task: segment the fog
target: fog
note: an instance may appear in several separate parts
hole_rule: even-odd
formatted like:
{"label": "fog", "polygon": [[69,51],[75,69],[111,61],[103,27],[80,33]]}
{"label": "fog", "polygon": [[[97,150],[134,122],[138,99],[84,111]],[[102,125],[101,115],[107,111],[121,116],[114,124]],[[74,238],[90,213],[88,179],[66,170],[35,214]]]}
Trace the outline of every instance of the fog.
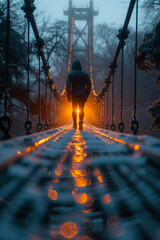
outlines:
{"label": "fog", "polygon": [[[117,27],[121,27],[123,25],[124,21],[127,11],[129,5],[129,1],[115,0],[94,0],[94,6],[96,10],[99,10],[99,15],[94,19],[95,23],[96,24],[105,22],[106,23],[111,26]],[[67,21],[67,16],[63,16],[63,10],[68,8],[68,4],[69,0],[59,0],[58,3],[54,0],[35,0],[35,3],[37,11],[40,12],[42,11],[52,19],[65,20]],[[88,5],[90,0],[73,0],[73,5],[80,6],[86,6]],[[135,11],[134,11],[130,22],[130,26],[134,27],[135,25]],[[141,11],[140,14],[141,16]]]}

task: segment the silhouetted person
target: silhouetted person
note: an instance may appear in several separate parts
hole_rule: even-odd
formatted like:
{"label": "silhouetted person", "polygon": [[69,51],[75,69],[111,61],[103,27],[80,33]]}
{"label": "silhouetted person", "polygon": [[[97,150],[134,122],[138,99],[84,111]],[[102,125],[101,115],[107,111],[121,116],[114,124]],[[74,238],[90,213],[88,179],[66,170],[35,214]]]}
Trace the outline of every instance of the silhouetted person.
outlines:
{"label": "silhouetted person", "polygon": [[72,72],[69,73],[67,79],[66,87],[67,91],[67,96],[69,103],[72,99],[72,109],[73,109],[72,113],[73,121],[73,125],[74,129],[77,129],[77,108],[79,105],[79,130],[83,130],[83,126],[84,110],[84,106],[90,93],[91,87],[91,82],[88,73],[82,71],[82,67],[80,62],[81,61],[77,60],[73,62],[72,67]]}

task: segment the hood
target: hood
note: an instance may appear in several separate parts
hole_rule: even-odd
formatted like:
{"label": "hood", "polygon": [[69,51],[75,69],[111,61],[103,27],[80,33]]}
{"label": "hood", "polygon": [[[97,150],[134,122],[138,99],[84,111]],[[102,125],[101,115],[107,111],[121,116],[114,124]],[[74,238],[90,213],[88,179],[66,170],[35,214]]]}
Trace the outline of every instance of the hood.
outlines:
{"label": "hood", "polygon": [[73,62],[72,67],[72,71],[77,70],[82,70],[82,68],[81,64],[79,60],[77,60]]}

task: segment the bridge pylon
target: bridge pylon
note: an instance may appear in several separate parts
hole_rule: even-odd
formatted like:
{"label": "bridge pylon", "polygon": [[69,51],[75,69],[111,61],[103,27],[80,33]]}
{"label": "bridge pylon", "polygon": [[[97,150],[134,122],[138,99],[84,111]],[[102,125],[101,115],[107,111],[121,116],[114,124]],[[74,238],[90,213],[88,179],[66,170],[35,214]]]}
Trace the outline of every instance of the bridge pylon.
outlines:
{"label": "bridge pylon", "polygon": [[[74,60],[83,54],[84,58],[84,59],[88,59],[88,62],[85,70],[89,72],[92,72],[92,65],[93,59],[92,61],[93,53],[93,24],[94,16],[98,16],[98,11],[94,10],[94,5],[93,0],[90,0],[89,5],[90,6],[82,7],[78,7],[74,5],[73,4],[72,0],[69,0],[68,10],[64,10],[64,15],[68,15],[68,54],[69,56],[68,71],[70,71],[71,65],[71,60]],[[80,22],[84,21],[84,26],[80,28]]]}

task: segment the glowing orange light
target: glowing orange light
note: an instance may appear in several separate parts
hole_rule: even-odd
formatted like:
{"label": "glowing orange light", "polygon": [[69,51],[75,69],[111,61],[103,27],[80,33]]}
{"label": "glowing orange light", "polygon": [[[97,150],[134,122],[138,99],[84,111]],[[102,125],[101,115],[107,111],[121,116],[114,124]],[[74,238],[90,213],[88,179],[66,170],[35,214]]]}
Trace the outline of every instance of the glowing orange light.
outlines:
{"label": "glowing orange light", "polygon": [[51,190],[51,188],[48,193],[48,195],[52,200],[56,201],[58,198],[58,194],[55,190]]}
{"label": "glowing orange light", "polygon": [[63,170],[60,168],[56,168],[55,171],[54,171],[57,176],[61,176],[63,174]]}
{"label": "glowing orange light", "polygon": [[84,159],[83,156],[74,156],[73,159],[74,161],[79,162],[80,162]]}
{"label": "glowing orange light", "polygon": [[100,170],[99,169],[95,169],[93,173],[94,173],[95,177],[96,176],[100,175]]}
{"label": "glowing orange light", "polygon": [[76,202],[80,204],[85,204],[87,201],[88,197],[86,193],[78,193],[75,191],[72,192],[72,193]]}
{"label": "glowing orange light", "polygon": [[140,147],[138,146],[140,145],[135,145],[134,148],[135,151],[138,151]]}
{"label": "glowing orange light", "polygon": [[58,180],[57,178],[53,180],[54,183],[58,183],[59,182],[59,178]]}
{"label": "glowing orange light", "polygon": [[104,195],[102,199],[104,204],[108,204],[112,201],[109,194],[105,194],[107,195]]}
{"label": "glowing orange light", "polygon": [[104,181],[103,176],[98,176],[98,179],[100,183],[103,183]]}
{"label": "glowing orange light", "polygon": [[83,210],[84,213],[88,213],[93,211],[94,209],[92,207],[91,209]]}
{"label": "glowing orange light", "polygon": [[19,151],[17,151],[18,158],[19,157],[23,154]]}
{"label": "glowing orange light", "polygon": [[87,200],[86,204],[88,207],[92,207],[93,203],[94,205],[94,200],[90,195]]}
{"label": "glowing orange light", "polygon": [[88,186],[92,185],[91,184],[91,179],[88,179]]}
{"label": "glowing orange light", "polygon": [[87,185],[87,179],[83,177],[76,177],[75,179],[76,181],[75,186],[78,187],[86,187]]}
{"label": "glowing orange light", "polygon": [[67,222],[65,223],[60,227],[60,231],[61,235],[67,238],[72,238],[77,235],[79,230],[78,231],[78,227],[75,223],[71,222]]}

